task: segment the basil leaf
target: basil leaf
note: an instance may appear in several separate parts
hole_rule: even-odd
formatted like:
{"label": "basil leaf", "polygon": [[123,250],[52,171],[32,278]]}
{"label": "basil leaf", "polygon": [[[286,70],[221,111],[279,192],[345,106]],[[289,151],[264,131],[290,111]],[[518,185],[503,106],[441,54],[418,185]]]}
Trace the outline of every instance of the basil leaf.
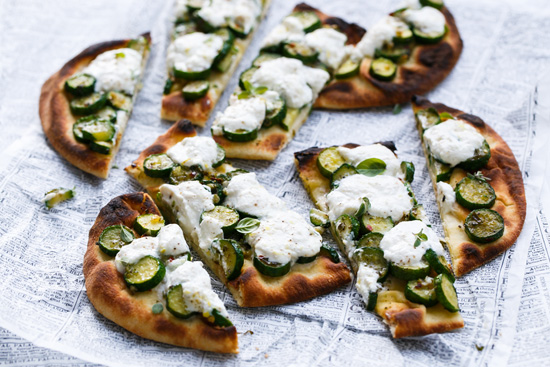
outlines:
{"label": "basil leaf", "polygon": [[265,93],[268,89],[268,88],[264,86],[261,86],[253,89],[255,95],[256,94],[260,95]]}
{"label": "basil leaf", "polygon": [[235,226],[236,231],[242,234],[248,234],[254,231],[260,226],[260,222],[258,219],[252,218],[242,218],[238,223],[236,227]]}
{"label": "basil leaf", "polygon": [[126,243],[129,243],[133,241],[134,237],[134,235],[127,229],[124,226],[120,225],[121,230],[120,235],[121,239]]}
{"label": "basil leaf", "polygon": [[439,114],[441,120],[444,121],[451,119],[456,119],[452,115],[446,112],[442,112],[444,113]]}
{"label": "basil leaf", "polygon": [[386,164],[384,161],[377,158],[370,158],[363,161],[356,166],[358,173],[365,175],[370,177],[378,175],[384,172],[386,168]]}
{"label": "basil leaf", "polygon": [[251,91],[253,87],[252,86],[250,82],[249,81],[245,81],[243,82],[245,90],[247,91]]}
{"label": "basil leaf", "polygon": [[245,99],[250,97],[251,93],[247,91],[245,91],[241,92],[238,96],[238,99]]}
{"label": "basil leaf", "polygon": [[394,115],[395,115],[399,114],[402,110],[402,108],[400,104],[396,104],[393,109],[393,111],[392,111]]}
{"label": "basil leaf", "polygon": [[161,303],[157,303],[152,306],[152,313],[155,314],[160,314],[163,310],[164,308],[162,304]]}

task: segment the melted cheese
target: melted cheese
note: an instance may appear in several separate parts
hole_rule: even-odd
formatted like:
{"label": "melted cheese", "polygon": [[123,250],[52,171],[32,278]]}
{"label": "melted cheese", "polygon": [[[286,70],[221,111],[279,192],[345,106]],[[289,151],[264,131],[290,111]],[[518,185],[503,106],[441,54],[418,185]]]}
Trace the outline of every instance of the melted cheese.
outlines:
{"label": "melted cheese", "polygon": [[210,68],[214,59],[220,51],[224,42],[222,38],[214,34],[207,34],[197,32],[180,36],[173,41],[168,48],[167,53],[167,66],[171,72],[174,67],[179,70],[189,72],[199,72]]}
{"label": "melted cheese", "polygon": [[321,28],[305,35],[305,44],[319,52],[319,56],[318,57],[321,62],[333,69],[337,69],[343,62],[347,55],[347,48],[345,48],[345,44],[347,41],[347,35],[332,28]]}
{"label": "melted cheese", "polygon": [[447,213],[454,210],[456,200],[456,196],[455,191],[448,183],[442,182],[438,182],[437,185],[436,195],[438,202],[439,200],[441,210],[443,214]]}
{"label": "melted cheese", "polygon": [[96,78],[95,91],[120,91],[130,95],[134,94],[138,82],[140,78],[141,73],[142,55],[135,50],[128,48],[124,48],[107,51],[97,56],[82,72],[92,75]]}
{"label": "melted cheese", "polygon": [[366,146],[359,146],[355,148],[338,147],[338,151],[346,162],[356,166],[363,161],[370,158],[376,158],[386,162],[386,170],[381,174],[403,178],[404,174],[400,166],[401,162],[391,150],[380,144],[373,144]]}
{"label": "melted cheese", "polygon": [[215,135],[220,135],[223,133],[223,129],[230,132],[236,132],[242,129],[243,130],[249,131],[260,128],[265,118],[266,110],[266,100],[262,98],[256,97],[240,99],[234,97],[230,99],[230,104],[223,113],[219,112],[218,113],[212,127],[212,133]]}
{"label": "melted cheese", "polygon": [[190,167],[196,165],[200,166],[204,169],[212,168],[212,165],[218,161],[218,146],[214,140],[210,138],[197,136],[195,137],[189,137],[174,145],[167,151],[168,156],[174,161],[182,165]]}
{"label": "melted cheese", "polygon": [[288,42],[297,42],[303,40],[305,33],[303,30],[303,25],[297,17],[289,16],[284,18],[281,24],[277,25],[266,37],[263,43],[263,47],[275,46],[285,41]]}

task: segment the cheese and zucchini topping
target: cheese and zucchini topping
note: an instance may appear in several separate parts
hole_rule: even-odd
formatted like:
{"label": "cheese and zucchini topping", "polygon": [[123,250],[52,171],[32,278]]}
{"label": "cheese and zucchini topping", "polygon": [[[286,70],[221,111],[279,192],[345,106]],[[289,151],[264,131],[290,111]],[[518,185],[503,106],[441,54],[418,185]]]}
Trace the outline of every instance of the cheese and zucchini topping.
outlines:
{"label": "cheese and zucchini topping", "polygon": [[70,110],[77,120],[73,126],[73,133],[75,140],[88,145],[91,150],[106,155],[110,154],[119,137],[118,131],[123,130],[129,118],[136,93],[139,88],[144,60],[144,55],[149,47],[148,41],[143,37],[130,41],[127,48],[116,49],[107,51],[99,55],[83,70],[67,79],[64,86],[67,95],[70,99]]}

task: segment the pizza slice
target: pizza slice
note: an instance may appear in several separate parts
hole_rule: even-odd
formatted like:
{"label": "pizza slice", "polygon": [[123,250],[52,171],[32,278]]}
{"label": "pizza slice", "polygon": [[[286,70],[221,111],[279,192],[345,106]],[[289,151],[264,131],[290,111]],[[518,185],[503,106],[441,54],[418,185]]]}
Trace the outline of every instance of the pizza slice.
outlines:
{"label": "pizza slice", "polygon": [[344,55],[344,51],[359,41],[365,32],[361,27],[327,15],[305,4],[299,4],[264,40],[259,56],[254,60],[250,68],[242,73],[239,80],[239,86],[231,97],[227,109],[217,115],[211,130],[214,138],[226,151],[228,157],[235,158],[273,160],[294,136],[309,116],[314,102],[322,88],[334,75]]}
{"label": "pizza slice", "polygon": [[146,188],[170,221],[181,226],[189,243],[202,259],[228,288],[239,305],[245,307],[254,307],[298,302],[328,293],[346,284],[351,280],[348,268],[341,262],[335,250],[323,244],[321,235],[297,213],[289,209],[282,200],[268,192],[257,180],[255,174],[235,168],[225,162],[225,152],[213,139],[197,136],[190,122],[181,120],[161,136],[125,170]]}
{"label": "pizza slice", "polygon": [[255,30],[266,13],[271,0],[177,0],[175,4],[175,20],[171,43],[167,51],[167,63],[168,75],[163,94],[161,112],[161,118],[173,121],[185,118],[197,125],[204,126],[251,41]]}
{"label": "pizza slice", "polygon": [[407,0],[404,7],[391,13],[373,26],[368,31],[353,49],[349,50],[347,59],[341,66],[337,78],[329,83],[321,92],[314,107],[332,109],[349,109],[391,105],[409,102],[413,95],[426,93],[442,82],[455,66],[463,48],[463,44],[453,16],[441,0]]}
{"label": "pizza slice", "polygon": [[90,231],[83,267],[87,295],[96,310],[110,320],[130,331],[145,338],[174,345],[222,353],[238,353],[237,330],[229,320],[227,310],[217,294],[213,292],[208,274],[200,262],[192,262],[189,249],[181,230],[176,224],[165,225],[163,218],[151,197],[144,193],[133,193],[116,197],[103,207]]}
{"label": "pizza slice", "polygon": [[311,209],[311,222],[316,225],[329,227],[341,250],[349,259],[357,279],[356,286],[366,305],[367,310],[376,312],[389,326],[393,337],[397,338],[443,332],[463,327],[464,323],[459,311],[457,295],[453,284],[455,279],[444,257],[444,252],[437,235],[431,228],[425,216],[422,205],[418,204],[410,185],[414,177],[414,165],[409,162],[401,162],[394,153],[395,147],[392,142],[362,146],[348,144],[339,147],[313,148],[295,153],[295,161],[301,180],[318,209]]}
{"label": "pizza slice", "polygon": [[433,103],[422,97],[413,97],[413,109],[437,200],[447,243],[456,275],[461,276],[491,260],[504,252],[514,244],[522,229],[526,213],[526,201],[522,175],[517,162],[510,148],[494,130],[478,117],[438,103]]}
{"label": "pizza slice", "polygon": [[105,42],[91,46],[65,64],[63,68],[49,78],[42,87],[39,104],[39,112],[43,129],[47,138],[54,149],[70,163],[84,171],[101,178],[107,178],[113,160],[118,150],[138,92],[141,87],[141,80],[149,54],[151,39],[148,33],[136,39]]}

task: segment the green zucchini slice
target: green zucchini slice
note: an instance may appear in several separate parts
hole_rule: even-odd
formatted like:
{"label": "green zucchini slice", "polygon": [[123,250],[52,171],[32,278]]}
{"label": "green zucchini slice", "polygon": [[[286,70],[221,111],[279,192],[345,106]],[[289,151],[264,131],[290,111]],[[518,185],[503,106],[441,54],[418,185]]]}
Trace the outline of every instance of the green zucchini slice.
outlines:
{"label": "green zucchini slice", "polygon": [[400,46],[390,47],[386,46],[382,48],[375,50],[375,58],[383,58],[391,60],[395,63],[399,63],[407,60],[411,51],[409,47],[404,46]]}
{"label": "green zucchini slice", "polygon": [[225,28],[221,28],[214,32],[214,34],[221,37],[224,41],[222,47],[220,51],[213,61],[213,66],[215,66],[221,62],[230,52],[232,48],[234,43],[235,37],[233,33],[230,29]]}
{"label": "green zucchini slice", "polygon": [[374,292],[369,292],[368,299],[366,303],[366,307],[367,311],[374,311],[377,303],[378,293]]}
{"label": "green zucchini slice", "polygon": [[133,287],[138,291],[146,291],[151,289],[158,285],[164,278],[166,271],[164,264],[157,258],[149,255],[142,258],[135,264],[127,266],[124,276],[125,281],[128,285]]}
{"label": "green zucchini slice", "polygon": [[482,168],[487,164],[491,157],[491,152],[490,147],[486,140],[485,140],[480,148],[479,148],[474,151],[474,156],[459,164],[458,163],[458,167],[462,168],[469,171],[474,171],[478,170]]}
{"label": "green zucchini slice", "polygon": [[345,178],[353,175],[358,174],[358,172],[356,168],[350,164],[344,163],[337,169],[333,172],[331,176],[331,180],[330,184],[333,189],[338,187],[341,180]]}
{"label": "green zucchini slice", "polygon": [[217,145],[216,160],[212,165],[213,168],[216,168],[220,166],[225,162],[226,154],[225,149],[221,146],[218,143]]}
{"label": "green zucchini slice", "polygon": [[331,147],[327,148],[320,152],[317,159],[317,166],[322,175],[330,179],[333,173],[345,163],[345,161],[339,152],[337,147]]}
{"label": "green zucchini slice", "polygon": [[204,80],[208,78],[210,74],[211,70],[211,68],[209,68],[197,71],[186,71],[180,70],[175,67],[174,66],[173,71],[174,77],[181,79],[193,81],[196,80]]}
{"label": "green zucchini slice", "polygon": [[172,87],[174,83],[172,80],[173,79],[168,78],[165,83],[163,91],[164,96],[165,95],[167,95],[171,93]]}
{"label": "green zucchini slice", "polygon": [[122,247],[132,242],[135,237],[133,231],[129,228],[124,225],[120,224],[118,225],[113,225],[105,228],[101,234],[97,243],[101,251],[110,256],[116,256],[116,255]]}
{"label": "green zucchini slice", "polygon": [[420,4],[423,6],[430,6],[435,8],[439,10],[444,6],[444,4],[443,0],[420,0]]}
{"label": "green zucchini slice", "polygon": [[313,262],[317,257],[317,255],[313,255],[315,256],[310,256],[308,257],[302,256],[297,259],[296,263],[301,264],[305,264]]}
{"label": "green zucchini slice", "polygon": [[212,311],[212,315],[214,318],[214,323],[216,326],[223,327],[229,327],[233,325],[231,321],[222,315],[221,314],[217,309],[213,309]]}
{"label": "green zucchini slice", "polygon": [[116,130],[113,124],[109,120],[103,119],[95,119],[87,122],[87,123],[80,126],[80,131],[84,140],[91,141],[111,141],[114,137]]}
{"label": "green zucchini slice", "polygon": [[297,59],[301,61],[305,64],[309,64],[315,62],[318,56],[318,52],[304,43],[300,42],[291,42],[283,44],[282,52],[283,56]]}
{"label": "green zucchini slice", "polygon": [[50,209],[59,203],[66,200],[73,198],[75,194],[74,190],[64,188],[60,187],[49,191],[45,194],[45,198],[44,203],[46,208]]}
{"label": "green zucchini slice", "polygon": [[360,225],[361,223],[361,229],[365,232],[375,232],[379,233],[384,234],[394,227],[394,223],[391,217],[385,217],[387,218],[381,217],[373,216],[368,213],[362,214]]}
{"label": "green zucchini slice", "polygon": [[281,55],[275,53],[271,53],[265,52],[264,53],[260,53],[260,55],[254,59],[253,64],[254,67],[258,67],[265,62],[268,61],[274,60],[281,57]]}
{"label": "green zucchini slice", "polygon": [[429,108],[427,109],[420,110],[414,115],[418,123],[419,123],[423,130],[425,130],[434,126],[442,122],[438,111],[433,108]]}
{"label": "green zucchini slice", "polygon": [[114,145],[112,141],[91,141],[89,144],[89,148],[93,151],[97,152],[98,153],[108,155],[111,151]]}
{"label": "green zucchini slice", "polygon": [[235,35],[239,38],[245,38],[252,29],[248,32],[246,32],[244,28],[244,24],[242,23],[238,17],[237,18],[233,18],[228,20],[228,26]]}
{"label": "green zucchini slice", "polygon": [[134,228],[138,234],[143,235],[152,236],[156,236],[160,230],[165,224],[165,222],[162,216],[154,214],[144,214],[137,217],[134,223]]}
{"label": "green zucchini slice", "polygon": [[417,279],[408,281],[405,288],[404,294],[407,299],[408,300],[414,303],[418,303],[424,305],[428,307],[434,306],[438,301],[435,290],[435,286],[433,278],[427,277],[424,279]]}
{"label": "green zucchini slice", "polygon": [[256,67],[252,67],[242,72],[239,78],[239,86],[242,90],[246,90],[247,89],[247,85],[251,85],[250,81],[254,73],[258,68]]}
{"label": "green zucchini slice", "polygon": [[370,247],[379,248],[380,246],[380,242],[382,239],[384,235],[381,233],[375,232],[371,232],[362,236],[357,242],[356,247],[359,248],[366,247]]}
{"label": "green zucchini slice", "polygon": [[92,94],[71,100],[70,105],[71,112],[76,115],[87,115],[92,114],[98,111],[106,105],[107,99],[106,95],[103,93],[92,93]]}
{"label": "green zucchini slice", "polygon": [[409,214],[409,220],[415,220],[426,221],[426,214],[424,208],[422,204],[417,204],[419,205],[414,205]]}
{"label": "green zucchini slice", "polygon": [[267,128],[279,124],[288,131],[288,127],[282,123],[287,113],[287,107],[285,102],[283,98],[278,98],[274,103],[274,108],[266,111],[266,116],[264,121],[261,127]]}
{"label": "green zucchini slice", "polygon": [[428,262],[431,268],[438,274],[445,274],[453,283],[455,280],[455,278],[448,263],[447,262],[444,256],[437,255],[437,253],[432,249],[428,249],[425,254],[424,257]]}
{"label": "green zucchini slice", "polygon": [[458,300],[455,287],[452,281],[444,274],[440,274],[434,279],[435,287],[435,292],[438,300],[444,308],[451,312],[458,312],[459,310]]}
{"label": "green zucchini slice", "polygon": [[443,31],[441,32],[432,32],[428,33],[420,31],[419,29],[413,28],[413,33],[415,37],[416,42],[420,44],[435,44],[439,42],[444,38],[447,31],[447,26],[445,26]]}
{"label": "green zucchini slice", "polygon": [[240,219],[239,213],[234,209],[223,206],[215,206],[214,209],[202,213],[200,220],[202,222],[203,218],[210,217],[222,224],[222,229],[224,233],[228,234],[234,230],[236,226]]}
{"label": "green zucchini slice", "polygon": [[310,222],[315,226],[326,227],[330,226],[330,222],[329,219],[328,214],[320,210],[313,208],[311,209],[310,210]]}
{"label": "green zucchini slice", "polygon": [[377,282],[384,282],[387,278],[390,271],[390,265],[388,261],[384,258],[384,252],[380,248],[370,247],[363,247],[358,249],[353,252],[352,259],[359,265],[364,264],[374,269],[379,276]]}
{"label": "green zucchini slice", "polygon": [[64,87],[65,91],[75,96],[80,97],[88,95],[94,92],[96,81],[95,77],[91,75],[83,73],[75,75],[66,80]]}
{"label": "green zucchini slice", "polygon": [[146,158],[143,164],[144,172],[147,176],[157,178],[162,178],[170,176],[172,170],[177,164],[165,153],[160,154],[152,154]]}
{"label": "green zucchini slice", "polygon": [[346,214],[343,214],[334,221],[334,225],[335,231],[340,240],[345,243],[345,241],[353,241],[358,236],[359,232],[359,223],[355,217],[350,216]]}
{"label": "green zucchini slice", "polygon": [[409,183],[412,183],[414,179],[415,169],[414,163],[410,162],[402,161],[400,166],[402,170],[405,175],[405,181]]}
{"label": "green zucchini slice", "polygon": [[223,187],[221,183],[216,180],[205,180],[200,183],[202,184],[209,187],[213,196],[213,204],[218,205],[224,200],[226,196],[224,192],[223,191]]}
{"label": "green zucchini slice", "polygon": [[464,224],[466,233],[471,240],[480,243],[487,243],[495,241],[503,235],[505,227],[503,217],[497,212],[490,209],[474,209],[466,218]]}
{"label": "green zucchini slice", "polygon": [[187,319],[191,317],[197,313],[188,311],[186,304],[183,297],[183,291],[182,286],[183,285],[180,284],[170,287],[166,295],[166,307],[169,312],[176,317],[183,319]]}
{"label": "green zucchini slice", "polygon": [[272,277],[278,277],[282,276],[286,274],[290,271],[291,263],[289,262],[285,264],[274,263],[270,262],[266,259],[260,259],[258,256],[254,255],[253,263],[255,267],[261,274]]}
{"label": "green zucchini slice", "polygon": [[373,60],[370,67],[369,72],[372,77],[381,81],[389,81],[393,80],[396,75],[397,71],[397,66],[392,60],[385,58],[380,57]]}
{"label": "green zucchini slice", "polygon": [[470,174],[458,183],[455,188],[456,196],[456,201],[461,205],[468,209],[474,209],[489,208],[493,206],[496,200],[496,194],[490,183],[485,180]]}
{"label": "green zucchini slice", "polygon": [[171,184],[176,185],[185,181],[196,180],[200,181],[203,177],[203,175],[197,167],[188,167],[179,165],[173,168],[169,176],[169,180]]}
{"label": "green zucchini slice", "polygon": [[359,220],[360,220],[363,215],[370,209],[371,205],[369,200],[367,197],[363,197],[360,205],[357,211],[354,216]]}
{"label": "green zucchini slice", "polygon": [[118,110],[123,110],[129,112],[132,108],[132,97],[120,92],[113,91],[109,91],[107,95],[107,98],[109,105]]}
{"label": "green zucchini slice", "polygon": [[230,68],[235,56],[235,52],[232,51],[236,49],[234,45],[228,54],[222,59],[214,65],[213,64],[213,68],[217,71],[222,73],[226,72]]}
{"label": "green zucchini slice", "polygon": [[295,12],[289,15],[298,19],[302,25],[305,33],[309,33],[321,27],[321,21],[315,13],[311,11],[301,11],[299,12]]}
{"label": "green zucchini slice", "polygon": [[211,84],[205,80],[198,80],[187,83],[182,89],[183,97],[187,100],[195,100],[204,97],[207,93]]}
{"label": "green zucchini slice", "polygon": [[100,119],[106,119],[110,121],[111,123],[116,124],[117,122],[117,112],[113,108],[109,106],[106,106],[93,115]]}
{"label": "green zucchini slice", "polygon": [[334,76],[335,76],[336,79],[345,79],[350,78],[358,74],[359,72],[360,66],[360,62],[351,60],[352,59],[349,59],[343,63],[337,70]]}
{"label": "green zucchini slice", "polygon": [[320,254],[325,256],[329,258],[333,263],[338,263],[340,262],[340,258],[337,251],[333,248],[323,243],[320,250]]}
{"label": "green zucchini slice", "polygon": [[436,178],[436,182],[445,181],[443,182],[449,181],[452,175],[454,168],[447,164],[437,161],[430,153],[429,158],[428,157],[431,170]]}
{"label": "green zucchini slice", "polygon": [[80,142],[81,143],[89,143],[89,139],[88,141],[84,136],[82,132],[82,128],[88,124],[96,119],[96,115],[89,115],[91,116],[86,116],[78,119],[73,125],[73,135],[76,141]]}
{"label": "green zucchini slice", "polygon": [[421,278],[424,278],[429,275],[430,267],[428,263],[423,263],[419,266],[415,266],[399,265],[395,263],[391,263],[390,270],[391,274],[397,278],[405,280],[413,280]]}
{"label": "green zucchini slice", "polygon": [[241,270],[244,263],[244,255],[239,244],[235,240],[229,239],[215,239],[212,245],[213,252],[216,254],[216,259],[223,269],[226,279],[229,281],[236,279],[241,274]]}
{"label": "green zucchini slice", "polygon": [[403,26],[401,27],[396,28],[396,36],[394,36],[393,41],[394,44],[408,44],[412,42],[414,38],[413,32],[412,31],[408,26],[406,27]]}
{"label": "green zucchini slice", "polygon": [[235,131],[229,131],[224,128],[223,126],[222,130],[223,136],[228,140],[236,142],[245,142],[252,141],[256,139],[257,139],[258,133],[258,128],[251,130],[239,129]]}

